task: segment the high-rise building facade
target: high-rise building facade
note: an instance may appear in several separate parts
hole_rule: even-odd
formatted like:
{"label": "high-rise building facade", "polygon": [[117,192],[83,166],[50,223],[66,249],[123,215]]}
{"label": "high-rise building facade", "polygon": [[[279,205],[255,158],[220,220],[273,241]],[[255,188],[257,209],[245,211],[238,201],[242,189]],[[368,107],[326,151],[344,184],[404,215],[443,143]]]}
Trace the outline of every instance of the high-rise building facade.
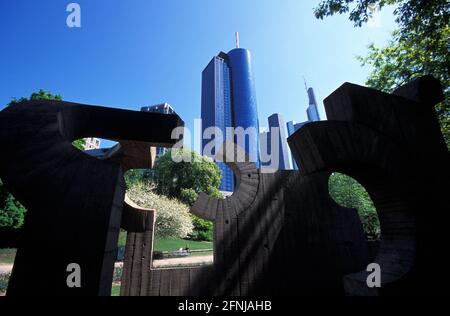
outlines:
{"label": "high-rise building facade", "polygon": [[89,138],[85,138],[84,141],[85,141],[83,146],[84,150],[90,150],[99,149],[101,144],[101,140],[97,138],[91,137]]}
{"label": "high-rise building facade", "polygon": [[162,104],[158,104],[150,106],[143,107],[142,106],[141,111],[146,112],[153,112],[165,114],[176,114],[176,113],[173,108],[169,103],[160,103]]}
{"label": "high-rise building facade", "polygon": [[[291,154],[288,146],[287,139],[288,135],[287,126],[283,117],[281,114],[276,113],[268,117],[269,131],[264,134],[260,134],[264,137],[260,137],[261,149],[262,151],[266,150],[266,154],[271,157],[271,161],[261,162],[262,166],[267,167],[278,170],[288,170],[292,169],[292,165]],[[276,137],[272,137],[272,135],[277,129]],[[267,142],[267,146],[262,146],[262,142]],[[272,144],[272,140],[278,143],[276,144]],[[263,155],[261,152],[261,157]]]}
{"label": "high-rise building facade", "polygon": [[[308,121],[297,123],[295,121],[291,121],[287,123],[287,126],[288,136],[292,135],[294,133],[304,125],[310,122],[313,122],[320,121],[320,117],[319,113],[316,99],[315,94],[313,88],[307,88],[308,99],[309,101],[309,105],[307,109],[307,113]],[[292,154],[291,153],[292,165],[292,166],[294,170],[298,170],[298,167]],[[306,82],[305,85],[306,87]]]}
{"label": "high-rise building facade", "polygon": [[[165,114],[176,114],[171,105],[167,103],[162,103],[157,105],[142,107],[141,110],[143,112],[153,112]],[[159,156],[167,152],[168,149],[163,147],[157,147],[156,150],[156,156]]]}
{"label": "high-rise building facade", "polygon": [[[251,61],[251,54],[247,49],[237,48],[232,50],[227,54],[222,52],[213,58],[208,65],[202,72],[202,100],[201,105],[202,127],[202,134],[208,127],[217,127],[222,133],[224,138],[230,139],[230,135],[226,135],[227,127],[240,127],[249,132],[245,138],[245,142],[242,144],[252,161],[259,167],[260,163],[259,156],[259,128],[257,110],[255,89]],[[232,192],[234,189],[234,175],[231,170],[223,163],[218,163],[222,176],[220,190]],[[202,150],[211,140],[209,139],[202,139]],[[218,150],[222,144],[217,141],[215,149]]]}
{"label": "high-rise building facade", "polygon": [[272,161],[268,159],[270,156],[272,151],[271,146],[271,135],[269,131],[263,131],[259,133],[260,149],[260,159],[261,159],[260,163],[260,167],[261,169],[270,168],[271,166]]}
{"label": "high-rise building facade", "polygon": [[317,104],[314,91],[313,88],[309,88],[307,91],[308,95],[309,103],[307,110],[308,121],[311,122],[320,121],[320,116],[318,110]]}
{"label": "high-rise building facade", "polygon": [[[296,132],[299,129],[309,121],[298,123],[294,121],[290,121],[288,122],[287,123],[287,128],[288,134],[289,136]],[[290,152],[292,164],[292,169],[297,170],[298,170],[298,167],[293,156],[292,157],[292,153]]]}

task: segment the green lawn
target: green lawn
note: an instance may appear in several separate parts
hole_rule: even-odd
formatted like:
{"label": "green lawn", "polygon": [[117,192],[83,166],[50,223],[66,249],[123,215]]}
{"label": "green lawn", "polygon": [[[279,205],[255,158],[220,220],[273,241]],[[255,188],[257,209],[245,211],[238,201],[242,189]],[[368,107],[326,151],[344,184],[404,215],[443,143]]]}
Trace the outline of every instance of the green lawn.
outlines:
{"label": "green lawn", "polygon": [[127,234],[126,231],[121,230],[119,236],[118,246],[121,247],[125,247],[126,243]]}
{"label": "green lawn", "polygon": [[0,249],[0,265],[4,265],[13,264],[16,252],[16,249]]}
{"label": "green lawn", "polygon": [[111,296],[120,296],[120,287],[121,287],[120,283],[113,283],[111,292]]}
{"label": "green lawn", "polygon": [[167,238],[163,239],[155,239],[154,250],[157,251],[173,251],[182,248],[188,247],[192,250],[199,249],[212,249],[213,247],[212,242],[196,241],[187,240],[174,238]]}
{"label": "green lawn", "polygon": [[[177,238],[165,238],[163,239],[156,239],[154,246],[154,251],[172,251],[177,250],[181,248],[185,248],[187,245],[191,249],[212,249],[213,247],[212,242],[186,240]],[[123,247],[126,243],[126,231],[121,231],[120,233],[118,245]]]}
{"label": "green lawn", "polygon": [[[181,248],[185,248],[187,245],[191,250],[200,249],[212,249],[213,247],[212,242],[198,241],[194,241],[175,238],[167,238],[163,239],[156,239],[154,247],[155,247],[154,251],[172,251],[177,250]],[[13,264],[15,256],[16,249],[0,249],[0,264],[6,265],[7,264]],[[119,239],[119,246],[125,246],[126,240],[126,232],[121,231]],[[208,255],[208,253],[193,253],[192,255],[196,256],[201,255]]]}

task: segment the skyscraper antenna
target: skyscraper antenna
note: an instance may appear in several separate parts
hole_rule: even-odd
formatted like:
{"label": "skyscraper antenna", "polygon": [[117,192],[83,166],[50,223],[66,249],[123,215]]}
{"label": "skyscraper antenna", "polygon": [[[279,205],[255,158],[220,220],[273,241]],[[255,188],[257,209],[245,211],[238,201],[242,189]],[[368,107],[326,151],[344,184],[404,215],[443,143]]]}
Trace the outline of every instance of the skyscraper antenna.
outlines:
{"label": "skyscraper antenna", "polygon": [[306,92],[308,92],[308,89],[305,77],[303,76],[305,88]]}
{"label": "skyscraper antenna", "polygon": [[239,32],[237,32],[235,33],[236,41],[236,48],[240,48],[239,37]]}

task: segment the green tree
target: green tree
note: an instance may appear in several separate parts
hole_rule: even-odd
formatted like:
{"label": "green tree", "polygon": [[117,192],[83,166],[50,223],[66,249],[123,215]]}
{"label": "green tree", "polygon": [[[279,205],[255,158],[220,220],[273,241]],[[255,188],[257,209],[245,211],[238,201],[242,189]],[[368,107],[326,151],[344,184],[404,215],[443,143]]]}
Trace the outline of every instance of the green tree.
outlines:
{"label": "green tree", "polygon": [[[127,172],[126,177],[127,186],[132,186],[137,183],[144,182],[151,186],[154,182],[156,193],[177,199],[187,205],[192,206],[197,199],[199,193],[203,192],[211,196],[218,198],[224,198],[218,189],[220,182],[220,172],[217,166],[211,159],[203,157],[192,151],[185,149],[173,149],[158,157],[152,170],[134,170]],[[190,214],[194,230],[189,234],[189,238],[196,240],[212,241],[213,237],[213,223]],[[189,157],[191,162],[175,162],[172,155],[178,158],[183,157]]]}
{"label": "green tree", "polygon": [[145,177],[144,174],[144,170],[138,169],[130,169],[132,170],[128,170],[124,175],[125,182],[127,186],[127,188],[129,188],[141,182],[147,182]]}
{"label": "green tree", "polygon": [[127,193],[130,199],[138,205],[142,207],[156,210],[155,234],[157,238],[166,238],[170,237],[181,238],[185,238],[192,234],[193,229],[193,225],[188,206],[176,199],[156,194],[153,187],[147,183],[141,182],[135,182],[128,188]]}
{"label": "green tree", "polygon": [[192,188],[188,188],[186,189],[182,189],[180,193],[180,200],[181,200],[185,203],[191,206],[194,204],[198,197],[198,193],[193,189]]}
{"label": "green tree", "polygon": [[407,34],[413,31],[420,33],[426,32],[430,36],[436,31],[448,25],[450,14],[450,5],[448,0],[322,0],[314,10],[315,17],[320,19],[337,14],[349,13],[349,20],[353,22],[355,26],[360,27],[372,17],[376,10],[382,9],[385,5],[396,5],[394,12],[396,16],[396,21],[400,27],[403,33]]}
{"label": "green tree", "polygon": [[362,65],[371,67],[372,70],[366,83],[369,86],[387,92],[391,92],[400,86],[414,79],[426,74],[430,74],[440,81],[444,89],[445,101],[436,105],[436,109],[442,132],[448,148],[450,148],[450,56],[448,53],[448,40],[450,37],[450,25],[440,30],[435,41],[440,44],[436,48],[435,52],[431,54],[425,49],[427,40],[421,35],[415,33],[411,33],[406,37],[401,35],[399,31],[393,32],[393,38],[387,46],[382,48],[378,48],[373,44],[369,45],[369,54],[365,57],[358,57]]}
{"label": "green tree", "polygon": [[380,225],[376,209],[369,195],[362,185],[352,178],[343,174],[335,173],[330,176],[329,183],[329,189],[330,195],[336,203],[344,207],[357,209],[366,235],[370,239],[378,239],[380,235]]}
{"label": "green tree", "polygon": [[82,151],[84,151],[85,141],[84,139],[80,139],[73,141],[72,144],[74,147]]}
{"label": "green tree", "polygon": [[[211,159],[201,156],[194,152],[187,149],[171,149],[164,154],[158,157],[155,163],[154,169],[156,188],[157,193],[177,198],[188,204],[193,203],[199,192],[203,192],[214,197],[221,198],[222,196],[218,189],[221,177],[220,172],[217,166]],[[180,161],[182,162],[175,162],[172,156],[177,157],[190,157],[190,162]]]}
{"label": "green tree", "polygon": [[53,100],[62,101],[62,99],[61,95],[57,94],[56,95],[46,91],[42,89],[41,89],[37,92],[33,92],[30,96],[29,98],[22,97],[18,99],[16,98],[12,98],[12,101],[7,106],[20,103],[29,100]]}
{"label": "green tree", "polygon": [[62,101],[62,99],[61,95],[57,94],[55,95],[42,89],[41,89],[37,92],[33,92],[30,97],[30,100],[53,100]]}
{"label": "green tree", "polygon": [[203,241],[213,241],[213,222],[206,220],[200,218],[194,215],[191,215],[193,226],[193,230],[191,234],[189,235],[190,239],[194,240]]}
{"label": "green tree", "polygon": [[356,26],[360,26],[372,16],[375,8],[381,8],[387,5],[395,5],[396,20],[399,28],[392,34],[392,38],[387,46],[380,48],[372,44],[368,45],[369,53],[366,57],[358,57],[362,65],[371,67],[371,72],[366,84],[371,87],[388,92],[391,92],[399,86],[423,75],[431,75],[440,80],[444,89],[445,101],[436,107],[443,134],[449,148],[450,148],[450,64],[449,43],[450,29],[449,25],[450,15],[450,2],[445,0],[323,0],[315,10],[316,17],[321,19],[336,14],[349,13],[349,18]]}
{"label": "green tree", "polygon": [[0,180],[0,227],[4,227],[16,229],[21,227],[23,225],[25,216],[26,210],[14,197],[6,188],[1,179]]}

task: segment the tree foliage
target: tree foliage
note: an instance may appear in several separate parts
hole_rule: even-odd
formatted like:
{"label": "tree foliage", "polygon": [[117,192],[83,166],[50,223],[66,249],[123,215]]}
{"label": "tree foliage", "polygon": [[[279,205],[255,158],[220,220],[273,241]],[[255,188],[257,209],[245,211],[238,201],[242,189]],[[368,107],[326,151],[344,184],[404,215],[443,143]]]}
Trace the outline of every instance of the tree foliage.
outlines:
{"label": "tree foliage", "polygon": [[[203,192],[214,197],[218,198],[222,197],[218,189],[220,184],[221,174],[216,164],[210,159],[199,155],[193,151],[186,149],[171,149],[164,154],[158,157],[155,163],[154,172],[155,176],[156,190],[158,193],[177,198],[188,204],[192,204],[195,200],[199,192]],[[190,157],[190,162],[175,162],[171,155],[182,157]]]}
{"label": "tree foliage", "polygon": [[[153,188],[156,194],[168,197],[170,199],[176,199],[184,203],[186,207],[193,205],[197,199],[199,193],[203,192],[211,196],[218,198],[224,198],[218,189],[220,182],[220,172],[217,166],[211,159],[200,156],[196,153],[187,149],[172,149],[157,158],[154,168],[150,170],[130,170],[125,175],[125,180],[128,188],[132,188],[140,185],[144,183],[149,187]],[[213,237],[213,223],[190,214],[193,226],[193,231],[187,236],[191,239],[196,240],[212,241]],[[172,157],[190,157],[190,162],[176,162]],[[160,209],[156,209],[158,213]]]}
{"label": "tree foliage", "polygon": [[380,235],[380,225],[376,209],[369,195],[362,185],[352,178],[343,174],[335,173],[330,176],[329,183],[329,189],[330,195],[334,200],[335,202],[344,207],[357,209],[366,235],[370,239],[378,239]]}
{"label": "tree foliage", "polygon": [[200,218],[192,214],[191,216],[192,220],[193,226],[194,227],[192,233],[189,235],[190,239],[200,241],[213,241],[213,222],[206,220]]}
{"label": "tree foliage", "polygon": [[380,48],[371,43],[368,48],[370,53],[365,57],[358,57],[362,65],[371,67],[371,72],[366,84],[371,87],[391,93],[397,87],[423,75],[431,75],[440,80],[444,90],[445,101],[436,107],[443,134],[449,148],[450,148],[450,56],[449,52],[450,24],[450,1],[445,0],[323,0],[315,10],[316,17],[321,19],[336,14],[349,13],[349,18],[356,26],[360,26],[372,16],[375,8],[381,8],[387,5],[396,5],[394,12],[399,29],[394,32],[388,46]]}
{"label": "tree foliage", "polygon": [[53,100],[62,101],[62,99],[61,95],[57,94],[53,94],[50,92],[41,89],[37,92],[33,92],[30,96],[29,98],[22,97],[18,99],[16,98],[12,98],[12,101],[7,106],[20,103],[29,100]]}
{"label": "tree foliage", "polygon": [[448,52],[448,41],[450,37],[450,25],[441,30],[436,35],[435,41],[438,45],[433,53],[429,53],[425,48],[427,45],[427,39],[420,34],[412,33],[407,36],[401,36],[398,31],[393,33],[393,38],[387,46],[382,48],[378,48],[373,44],[369,45],[369,54],[365,57],[358,57],[362,65],[371,67],[372,71],[369,76],[366,83],[369,86],[387,92],[391,92],[398,87],[423,75],[428,74],[433,76],[440,81],[444,90],[445,101],[435,106],[443,135],[448,147],[450,147],[450,55]]}
{"label": "tree foliage", "polygon": [[126,171],[124,175],[124,177],[127,188],[129,188],[139,183],[140,182],[147,182],[144,175],[144,170],[138,169],[131,169],[127,171]]}
{"label": "tree foliage", "polygon": [[376,9],[381,9],[387,5],[396,5],[394,12],[396,16],[396,21],[404,33],[408,33],[414,31],[419,33],[424,32],[430,35],[435,31],[442,28],[448,24],[450,12],[450,5],[448,0],[322,0],[314,11],[315,16],[320,19],[337,14],[349,13],[349,20],[353,22],[355,26],[360,27],[372,17]]}
{"label": "tree foliage", "polygon": [[136,182],[126,191],[131,200],[142,207],[156,210],[155,234],[157,238],[165,238],[170,237],[185,238],[192,234],[193,228],[192,220],[189,212],[189,208],[186,204],[182,203],[176,199],[156,194],[153,187],[147,183],[141,182]]}
{"label": "tree foliage", "polygon": [[9,193],[0,178],[0,227],[5,227],[14,229],[19,228],[23,225],[25,216],[26,210],[19,201],[16,200],[13,195]]}
{"label": "tree foliage", "polygon": [[[223,198],[218,189],[220,182],[220,172],[217,166],[211,159],[201,156],[194,152],[187,149],[172,149],[158,157],[152,170],[130,170],[125,176],[126,181],[128,186],[132,186],[137,183],[144,182],[154,186],[155,193],[179,200],[187,206],[192,206],[197,199],[199,193],[203,192],[217,198]],[[213,223],[190,214],[190,216],[193,226],[193,231],[187,236],[191,239],[196,240],[212,241],[213,237]],[[190,157],[190,162],[183,161],[177,162],[172,157]]]}
{"label": "tree foliage", "polygon": [[194,204],[198,197],[198,194],[194,189],[190,188],[185,188],[187,189],[182,189],[180,193],[180,200],[187,204],[191,206]]}

